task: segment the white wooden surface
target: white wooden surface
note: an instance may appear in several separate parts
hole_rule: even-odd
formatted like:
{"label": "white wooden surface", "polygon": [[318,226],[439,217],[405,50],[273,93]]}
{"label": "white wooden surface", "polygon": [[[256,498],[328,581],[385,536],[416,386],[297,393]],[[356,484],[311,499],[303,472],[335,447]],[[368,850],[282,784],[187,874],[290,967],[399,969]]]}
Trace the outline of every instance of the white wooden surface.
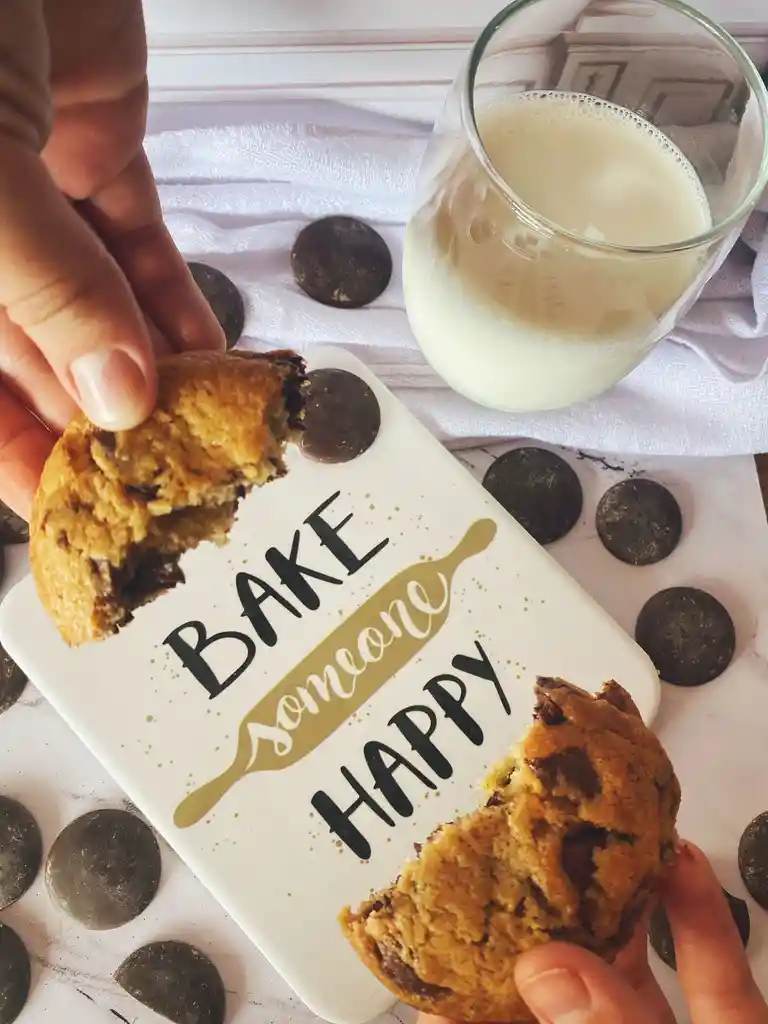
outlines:
{"label": "white wooden surface", "polygon": [[[150,45],[150,79],[154,102],[269,100],[287,95],[338,100],[416,118],[431,119],[439,109],[448,86],[465,60],[468,47],[482,26],[502,5],[502,0],[393,0],[385,3],[361,0],[144,0]],[[768,10],[764,0],[696,0],[701,10],[721,21],[745,43],[757,61],[768,64]],[[603,18],[612,5],[622,10],[628,0],[601,0]]]}

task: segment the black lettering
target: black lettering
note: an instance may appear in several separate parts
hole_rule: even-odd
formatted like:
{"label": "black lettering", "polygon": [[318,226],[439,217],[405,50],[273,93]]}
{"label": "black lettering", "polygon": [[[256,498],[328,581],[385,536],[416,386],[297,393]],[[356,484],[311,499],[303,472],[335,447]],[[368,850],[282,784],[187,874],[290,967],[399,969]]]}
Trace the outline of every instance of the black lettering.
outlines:
{"label": "black lettering", "polygon": [[[467,694],[467,687],[458,677],[446,674],[434,677],[424,686],[424,690],[432,697],[445,714],[446,718],[450,719],[473,744],[479,746],[483,743],[484,735],[480,726],[462,707]],[[458,697],[450,693],[446,688],[445,683],[453,683],[458,689]]]}
{"label": "black lettering", "polygon": [[[364,745],[363,753],[375,782],[375,789],[379,790],[395,812],[402,817],[410,817],[413,812],[413,805],[403,790],[393,777],[397,769],[403,767],[407,769],[429,789],[437,790],[436,784],[422,773],[401,754],[385,744],[370,740]],[[383,758],[385,754],[392,758],[391,763],[386,764]]]}
{"label": "black lettering", "polygon": [[479,658],[458,654],[452,660],[452,665],[454,669],[493,683],[503,709],[508,716],[511,712],[510,704],[497,675],[485,651],[479,642],[475,640],[475,645],[480,656]]}
{"label": "black lettering", "polygon": [[390,827],[394,827],[394,821],[346,767],[341,766],[341,775],[350,784],[357,795],[357,799],[344,810],[324,791],[317,791],[311,799],[312,806],[326,822],[332,834],[337,835],[353,853],[362,860],[368,860],[371,855],[371,847],[369,841],[351,821],[351,816],[365,805],[376,814],[378,818]]}
{"label": "black lettering", "polygon": [[389,542],[389,538],[382,541],[365,555],[358,557],[340,537],[338,532],[352,519],[352,514],[347,515],[341,522],[333,526],[322,518],[322,513],[341,495],[339,490],[310,514],[304,521],[315,533],[323,546],[327,548],[347,571],[349,575],[353,575],[383,549]]}
{"label": "black lettering", "polygon": [[[269,599],[275,600],[295,617],[301,618],[301,613],[285,598],[269,584],[255,576],[241,571],[236,578],[236,587],[242,610],[242,616],[248,618],[253,628],[263,643],[270,647],[274,647],[277,642],[277,634],[262,608],[262,604]],[[258,584],[262,591],[259,595],[254,593],[253,584]]]}
{"label": "black lettering", "polygon": [[[398,729],[413,751],[420,756],[432,771],[441,779],[449,779],[453,773],[452,766],[430,739],[437,727],[437,716],[428,706],[416,705],[402,709],[391,718],[388,724]],[[413,718],[420,715],[427,719],[426,728],[420,727]]]}
{"label": "black lettering", "polygon": [[[184,666],[208,692],[211,699],[219,695],[246,671],[254,659],[256,652],[256,645],[250,637],[238,632],[221,632],[208,637],[203,622],[193,620],[178,627],[167,636],[163,643],[171,648]],[[239,667],[224,680],[220,681],[201,653],[213,644],[224,639],[239,641],[245,649],[245,656]],[[188,629],[194,630],[196,635],[194,647],[180,634]]]}
{"label": "black lettering", "polygon": [[305,578],[310,578],[335,585],[341,585],[342,580],[312,569],[299,563],[298,556],[300,537],[300,531],[296,530],[294,534],[290,555],[287,557],[275,547],[268,549],[265,555],[266,561],[278,576],[281,582],[290,589],[296,598],[309,610],[315,610],[320,606],[320,601],[315,591]]}

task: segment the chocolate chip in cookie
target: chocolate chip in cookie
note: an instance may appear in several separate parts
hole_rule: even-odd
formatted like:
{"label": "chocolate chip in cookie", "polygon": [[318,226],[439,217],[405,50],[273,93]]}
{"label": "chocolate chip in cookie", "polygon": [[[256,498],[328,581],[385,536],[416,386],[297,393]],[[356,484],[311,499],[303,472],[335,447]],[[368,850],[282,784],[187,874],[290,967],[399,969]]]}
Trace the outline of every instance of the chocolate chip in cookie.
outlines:
{"label": "chocolate chip in cookie", "polygon": [[31,978],[30,957],[23,942],[12,928],[4,924],[0,924],[0,1024],[13,1024],[21,1014],[29,995]]}
{"label": "chocolate chip in cookie", "polygon": [[619,560],[634,566],[643,566],[656,563],[668,557],[677,546],[681,538],[683,525],[680,507],[671,492],[665,487],[651,479],[639,478],[621,481],[605,492],[598,505],[596,513],[596,524],[598,535],[606,549]]}
{"label": "chocolate chip in cookie", "polygon": [[[648,935],[651,946],[662,961],[673,970],[677,970],[675,947],[669,920],[666,912],[662,904],[657,904],[653,911],[649,922]],[[748,946],[751,929],[749,910],[746,902],[723,889],[723,894],[727,901],[744,947]]]}
{"label": "chocolate chip in cookie", "polygon": [[14,705],[24,691],[27,681],[27,677],[6,652],[0,644],[0,715]]}
{"label": "chocolate chip in cookie", "polygon": [[151,829],[134,815],[122,810],[104,809],[85,814],[68,825],[55,841],[47,859],[45,876],[49,893],[62,909],[86,928],[93,930],[106,930],[119,927],[138,917],[150,904],[158,890],[161,874],[161,857],[158,843]]}
{"label": "chocolate chip in cookie", "polygon": [[710,594],[697,588],[681,586],[665,589],[648,600],[640,612],[635,627],[635,639],[652,660],[662,681],[681,686],[696,686],[704,684],[720,676],[732,661],[736,646],[735,628],[731,616],[722,604]]}
{"label": "chocolate chip in cookie", "polygon": [[6,796],[0,796],[0,911],[12,905],[26,893],[33,883],[40,869],[43,854],[41,833],[36,821],[27,808],[17,801]]}
{"label": "chocolate chip in cookie", "polygon": [[747,891],[760,906],[768,910],[768,812],[763,812],[753,819],[745,829],[740,839],[738,850],[738,861],[740,873]]}
{"label": "chocolate chip in cookie", "polygon": [[375,394],[368,384],[355,374],[336,368],[323,368],[309,373],[303,430],[300,440],[301,451],[312,460],[330,463],[344,463],[353,460],[368,450],[377,438],[381,425],[381,410]]}
{"label": "chocolate chip in cookie", "polygon": [[577,474],[564,459],[549,450],[533,447],[522,447],[507,452],[496,459],[487,471],[483,480],[483,486],[541,545],[548,545],[565,536],[579,520],[583,505],[583,492]]}
{"label": "chocolate chip in cookie", "polygon": [[176,941],[157,941],[138,949],[126,959],[115,974],[117,984],[141,1004],[176,1024],[223,1024],[226,1010],[226,998],[224,986],[217,968],[204,954],[187,943]]}
{"label": "chocolate chip in cookie", "polygon": [[382,972],[396,985],[404,991],[414,996],[438,999],[451,993],[450,989],[423,981],[412,967],[406,963],[398,953],[386,946],[380,945],[378,949],[379,962]]}
{"label": "chocolate chip in cookie", "polygon": [[392,257],[388,247],[381,235],[368,225],[355,218],[337,215],[324,218],[307,225],[297,236],[291,254],[291,265],[296,282],[305,293],[321,304],[341,308],[358,308],[370,304],[384,292],[390,283],[393,267]]}
{"label": "chocolate chip in cookie", "polygon": [[29,524],[0,500],[0,545],[23,544],[29,542]]}
{"label": "chocolate chip in cookie", "polygon": [[245,324],[245,306],[243,297],[236,285],[221,271],[214,267],[199,262],[189,262],[188,266],[193,278],[208,302],[225,335],[227,349],[232,349],[238,342],[242,336]]}

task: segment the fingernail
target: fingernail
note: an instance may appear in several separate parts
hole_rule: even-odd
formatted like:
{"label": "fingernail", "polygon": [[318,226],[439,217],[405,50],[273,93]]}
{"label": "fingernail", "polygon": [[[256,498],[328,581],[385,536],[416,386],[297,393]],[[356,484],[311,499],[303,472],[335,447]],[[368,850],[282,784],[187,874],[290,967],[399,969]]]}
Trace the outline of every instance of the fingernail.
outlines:
{"label": "fingernail", "polygon": [[70,371],[82,407],[88,418],[97,425],[110,430],[130,429],[142,421],[148,412],[148,382],[140,366],[125,351],[118,349],[108,349],[89,353],[80,357],[71,364]]}
{"label": "fingernail", "polygon": [[579,976],[565,969],[553,969],[518,981],[520,993],[529,1007],[543,1024],[587,1024],[590,1018],[591,997],[587,988]]}

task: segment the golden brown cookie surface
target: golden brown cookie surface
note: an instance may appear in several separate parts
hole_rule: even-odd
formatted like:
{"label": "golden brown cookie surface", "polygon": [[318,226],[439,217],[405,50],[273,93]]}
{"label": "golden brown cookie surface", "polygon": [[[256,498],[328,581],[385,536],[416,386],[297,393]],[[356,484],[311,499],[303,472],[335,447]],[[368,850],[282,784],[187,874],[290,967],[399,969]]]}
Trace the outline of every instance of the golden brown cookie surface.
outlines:
{"label": "golden brown cookie surface", "polygon": [[436,830],[390,888],[372,896],[357,912],[344,911],[341,926],[363,961],[396,996],[418,1009],[464,1021],[533,1021],[513,982],[514,959],[523,951],[554,938],[578,943],[610,960],[632,934],[662,868],[674,858],[675,820],[680,794],[673,768],[658,740],[643,723],[629,695],[615,683],[609,683],[594,697],[560,680],[542,679],[537,683],[535,721],[517,751],[491,772],[485,784],[490,793],[484,807]]}
{"label": "golden brown cookie surface", "polygon": [[184,579],[177,558],[207,538],[222,544],[232,524],[239,499],[252,488],[284,474],[283,449],[298,427],[303,407],[304,363],[292,353],[258,355],[239,353],[187,353],[160,360],[157,408],[146,422],[133,430],[111,433],[95,427],[81,415],[73,421],[55,447],[43,471],[32,515],[30,557],[38,592],[65,640],[73,646],[105,637],[129,621],[133,610]]}

